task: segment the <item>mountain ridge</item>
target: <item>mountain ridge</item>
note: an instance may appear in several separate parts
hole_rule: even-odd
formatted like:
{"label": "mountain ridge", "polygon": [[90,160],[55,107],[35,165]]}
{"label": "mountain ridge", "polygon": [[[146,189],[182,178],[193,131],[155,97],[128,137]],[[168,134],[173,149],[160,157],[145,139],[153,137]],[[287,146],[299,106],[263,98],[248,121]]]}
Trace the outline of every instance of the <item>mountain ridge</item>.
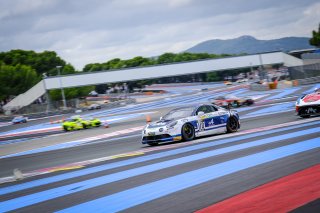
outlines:
{"label": "mountain ridge", "polygon": [[259,40],[252,36],[248,35],[244,35],[237,38],[224,40],[220,39],[214,39],[201,42],[183,52],[198,53],[223,54],[243,54],[241,53],[253,54],[265,52],[282,51],[286,52],[294,50],[302,49],[315,48],[308,43],[310,38],[304,37],[285,37],[276,39],[266,40]]}

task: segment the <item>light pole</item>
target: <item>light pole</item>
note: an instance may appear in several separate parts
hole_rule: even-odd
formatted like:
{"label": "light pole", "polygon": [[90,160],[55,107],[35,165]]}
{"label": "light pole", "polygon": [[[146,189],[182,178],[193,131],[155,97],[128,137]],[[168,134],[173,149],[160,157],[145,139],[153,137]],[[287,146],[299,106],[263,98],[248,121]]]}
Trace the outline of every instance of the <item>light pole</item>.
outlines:
{"label": "light pole", "polygon": [[45,92],[46,100],[47,104],[46,111],[47,116],[50,110],[50,99],[47,88],[46,87],[45,78],[46,80],[47,76],[46,73],[43,73],[43,81]]}
{"label": "light pole", "polygon": [[62,80],[60,72],[60,68],[63,66],[56,66],[56,67],[58,71],[59,80],[61,92],[63,104],[63,108],[66,109],[66,101],[64,91],[62,84]]}

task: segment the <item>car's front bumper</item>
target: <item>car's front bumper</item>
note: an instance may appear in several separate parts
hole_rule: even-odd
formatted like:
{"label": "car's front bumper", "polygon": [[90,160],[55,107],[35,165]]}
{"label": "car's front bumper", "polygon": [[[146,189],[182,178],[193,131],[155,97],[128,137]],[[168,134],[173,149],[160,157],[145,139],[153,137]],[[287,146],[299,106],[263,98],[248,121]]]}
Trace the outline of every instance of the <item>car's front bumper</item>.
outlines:
{"label": "car's front bumper", "polygon": [[160,135],[148,136],[143,136],[142,140],[142,144],[157,143],[171,142],[176,141],[181,141],[182,137],[181,138],[181,133],[180,135],[176,135],[172,136],[168,134],[164,134]]}
{"label": "car's front bumper", "polygon": [[318,115],[320,115],[320,105],[306,105],[302,106],[298,106],[296,107],[297,115],[300,116]]}
{"label": "car's front bumper", "polygon": [[142,144],[155,143],[168,142],[177,141],[181,140],[181,135],[180,138],[177,136],[174,137],[168,134],[160,134],[162,135],[147,136],[143,136],[142,139]]}
{"label": "car's front bumper", "polygon": [[177,132],[172,129],[168,129],[167,127],[161,127],[159,128],[152,128],[143,130],[142,135],[142,144],[159,143],[176,141],[180,141],[182,139],[181,134],[174,134]]}

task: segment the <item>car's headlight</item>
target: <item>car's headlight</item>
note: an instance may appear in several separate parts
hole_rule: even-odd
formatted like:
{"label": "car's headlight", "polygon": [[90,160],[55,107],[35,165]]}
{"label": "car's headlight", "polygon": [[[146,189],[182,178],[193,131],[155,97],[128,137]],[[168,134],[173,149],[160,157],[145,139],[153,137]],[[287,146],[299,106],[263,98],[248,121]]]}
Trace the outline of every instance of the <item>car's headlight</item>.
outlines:
{"label": "car's headlight", "polygon": [[172,122],[165,126],[169,129],[170,128],[172,128],[179,122],[175,121],[173,122]]}
{"label": "car's headlight", "polygon": [[145,134],[146,134],[146,129],[147,129],[149,125],[147,125],[143,128],[142,133]]}

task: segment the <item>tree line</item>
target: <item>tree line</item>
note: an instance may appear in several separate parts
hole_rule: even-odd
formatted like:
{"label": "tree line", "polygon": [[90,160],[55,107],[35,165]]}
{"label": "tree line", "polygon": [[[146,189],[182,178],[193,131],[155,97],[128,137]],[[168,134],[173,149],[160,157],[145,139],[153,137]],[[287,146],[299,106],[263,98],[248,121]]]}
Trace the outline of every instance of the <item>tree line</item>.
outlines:
{"label": "tree line", "polygon": [[[203,53],[180,53],[176,54],[172,53],[165,53],[157,57],[146,58],[139,56],[127,60],[123,60],[116,58],[103,63],[94,63],[88,64],[80,71],[76,71],[74,67],[59,57],[55,51],[46,51],[38,53],[34,51],[27,51],[18,49],[0,53],[0,80],[2,87],[0,87],[0,101],[5,103],[13,97],[25,92],[41,80],[45,76],[58,76],[57,66],[61,66],[61,75],[74,74],[81,72],[87,72],[112,70],[137,67],[156,65],[205,59],[226,57],[231,55],[219,55]],[[65,89],[65,94],[67,99],[85,96],[91,91],[95,89],[103,93],[107,87],[106,85],[99,85],[97,86],[87,86],[79,88],[69,88]],[[162,80],[157,79],[145,80],[134,82],[130,84],[131,88],[136,86],[141,88],[143,85],[161,81]],[[52,90],[49,92],[51,100],[61,100],[61,95],[60,90]],[[181,76],[180,81],[188,80],[189,77],[185,77]],[[162,79],[163,83],[167,82],[170,80]]]}
{"label": "tree line", "polygon": [[[44,76],[54,76],[58,75],[57,70],[57,66],[62,66],[61,75],[71,74],[75,74],[76,70],[71,64],[67,63],[57,55],[57,53],[53,51],[46,51],[38,53],[34,51],[19,50],[13,50],[6,52],[0,52],[0,81],[1,85],[0,90],[0,103],[4,104],[9,101],[13,97],[25,92],[40,81],[41,81]],[[95,88],[91,86],[86,87],[65,89],[65,94],[67,99],[84,96]],[[50,96],[52,100],[61,100],[61,93],[57,90],[50,90]]]}

